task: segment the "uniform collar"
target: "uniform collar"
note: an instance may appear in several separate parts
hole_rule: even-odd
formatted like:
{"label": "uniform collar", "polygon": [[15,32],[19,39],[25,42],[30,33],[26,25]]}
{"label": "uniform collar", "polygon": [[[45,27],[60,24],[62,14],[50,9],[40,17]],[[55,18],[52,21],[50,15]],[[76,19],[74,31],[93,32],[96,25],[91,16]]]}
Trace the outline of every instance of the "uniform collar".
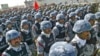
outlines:
{"label": "uniform collar", "polygon": [[58,22],[55,24],[58,25],[62,27],[65,25],[63,24],[61,24]]}
{"label": "uniform collar", "polygon": [[86,40],[84,40],[80,38],[79,37],[76,33],[75,38],[78,43],[78,46],[81,47],[85,45],[86,44]]}
{"label": "uniform collar", "polygon": [[36,22],[34,23],[38,23],[41,24],[41,22],[34,21]]}
{"label": "uniform collar", "polygon": [[30,30],[21,29],[21,31],[26,32],[28,35],[29,31]]}
{"label": "uniform collar", "polygon": [[49,38],[50,36],[50,34],[47,34],[42,31],[42,34]]}
{"label": "uniform collar", "polygon": [[49,21],[53,21],[56,22],[56,20],[49,19],[51,20]]}
{"label": "uniform collar", "polygon": [[10,45],[9,48],[11,48],[16,51],[18,51],[22,50],[21,45],[17,47],[14,47]]}
{"label": "uniform collar", "polygon": [[77,16],[75,17],[80,19],[80,16],[76,15]]}

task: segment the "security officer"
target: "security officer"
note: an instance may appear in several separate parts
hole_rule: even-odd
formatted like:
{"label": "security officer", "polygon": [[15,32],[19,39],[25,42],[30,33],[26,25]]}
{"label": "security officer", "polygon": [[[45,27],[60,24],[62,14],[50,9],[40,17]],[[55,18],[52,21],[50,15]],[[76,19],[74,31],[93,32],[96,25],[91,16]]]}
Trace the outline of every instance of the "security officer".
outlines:
{"label": "security officer", "polygon": [[100,55],[99,52],[100,54],[100,43],[99,45],[100,41],[100,12],[96,12],[98,13],[95,13],[96,19],[95,25],[96,37],[97,38],[96,49],[95,51],[97,51],[93,54],[95,54],[95,56],[97,55],[98,56]]}
{"label": "security officer", "polygon": [[64,25],[65,21],[64,23],[65,18],[63,14],[58,14],[56,17],[57,22],[56,23],[55,27],[52,29],[54,30],[52,30],[56,37],[56,41],[62,41],[66,40],[65,35],[65,29]]}
{"label": "security officer", "polygon": [[96,45],[96,49],[94,53],[95,56],[98,55],[99,56],[100,54],[99,55],[100,51],[100,25],[99,23],[96,27],[98,28],[95,28],[99,31],[96,32],[96,40],[97,38]]}
{"label": "security officer", "polygon": [[50,21],[52,24],[52,30],[53,28],[56,24],[56,14],[57,16],[56,12],[51,12],[50,15]]}
{"label": "security officer", "polygon": [[71,12],[75,12],[71,10],[73,9],[71,8],[70,7],[67,11],[67,22],[69,19],[69,15]]}
{"label": "security officer", "polygon": [[21,17],[21,20],[23,20],[27,19],[27,15],[25,14],[24,13]]}
{"label": "security officer", "polygon": [[76,56],[77,54],[75,51],[75,49],[71,44],[64,41],[59,41],[61,42],[57,42],[52,45],[50,49],[49,56]]}
{"label": "security officer", "polygon": [[31,28],[32,24],[33,26],[34,20],[31,14],[27,14],[27,20],[29,21],[30,25]]}
{"label": "security officer", "polygon": [[67,11],[68,16],[72,11],[72,9],[70,7]]}
{"label": "security officer", "polygon": [[85,11],[84,7],[81,7],[79,8],[81,12],[80,18],[83,19],[84,19]]}
{"label": "security officer", "polygon": [[1,18],[2,25],[1,23],[3,30],[7,29],[6,28],[6,24],[5,26],[6,21],[5,18]]}
{"label": "security officer", "polygon": [[17,20],[20,19],[16,16],[13,17],[14,21],[13,19],[14,24],[13,22],[13,27],[17,29],[16,30],[20,31],[20,21]]}
{"label": "security officer", "polygon": [[83,8],[83,16],[82,14],[83,18],[81,19],[84,19],[84,17],[87,13],[87,6],[86,4]]}
{"label": "security officer", "polygon": [[95,13],[96,18],[95,27],[95,31],[98,32],[99,30],[98,29],[98,25],[100,28],[99,23],[100,25],[100,12],[96,12],[98,13]]}
{"label": "security officer", "polygon": [[22,20],[21,23],[21,32],[20,30],[22,37],[22,42],[26,42],[27,43],[29,47],[32,52],[34,51],[34,47],[33,38],[30,30],[29,29],[30,24],[28,20]]}
{"label": "security officer", "polygon": [[98,33],[100,29],[99,26],[100,28],[100,12],[98,12],[94,15],[96,15],[96,21],[95,26],[96,28],[95,29],[96,33]]}
{"label": "security officer", "polygon": [[91,25],[90,23],[84,20],[78,20],[75,24],[73,28],[73,30],[76,34],[74,38],[72,39],[71,43],[75,46],[78,51],[78,55],[76,56],[91,56],[93,54],[94,50],[94,46],[92,45],[88,45],[86,42],[87,39],[90,39],[90,35]]}
{"label": "security officer", "polygon": [[92,13],[92,5],[88,5],[87,8],[87,13]]}
{"label": "security officer", "polygon": [[67,36],[71,39],[68,41],[71,41],[74,37],[75,33],[72,31],[74,30],[72,30],[74,25],[77,20],[76,17],[75,19],[76,13],[75,12],[71,12],[69,15],[69,21],[65,23],[65,28],[67,31]]}
{"label": "security officer", "polygon": [[50,10],[46,11],[46,14],[44,16],[43,21],[49,21],[50,17]]}
{"label": "security officer", "polygon": [[9,20],[7,20],[6,23],[6,28],[3,33],[5,37],[6,32],[10,30],[15,29],[13,26],[12,22]]}
{"label": "security officer", "polygon": [[[100,12],[98,12],[94,15],[96,16],[96,21],[95,26],[98,26],[100,23]],[[95,29],[97,33],[99,31]],[[97,27],[96,27],[97,29],[99,28]],[[99,25],[99,27],[100,27],[100,26]]]}
{"label": "security officer", "polygon": [[11,21],[12,25],[12,27],[16,29],[16,30],[20,30],[19,29],[17,22],[17,19],[16,21],[17,17],[15,15],[14,17],[10,17],[9,20]]}
{"label": "security officer", "polygon": [[33,24],[32,29],[32,34],[34,38],[35,41],[37,38],[41,33],[40,24],[42,20],[42,17],[40,13],[37,13],[34,18],[35,18],[35,24]]}
{"label": "security officer", "polygon": [[89,13],[85,15],[84,20],[88,21],[88,23],[89,21],[92,26],[95,24],[95,18],[96,20],[95,14],[91,13]]}
{"label": "security officer", "polygon": [[7,42],[6,44],[6,39],[3,35],[3,30],[1,24],[0,27],[0,56],[1,56],[1,55],[8,46]]}
{"label": "security officer", "polygon": [[88,21],[88,23],[89,21],[92,27],[90,32],[91,34],[91,39],[86,41],[88,42],[87,43],[97,44],[96,43],[96,39],[95,32],[96,34],[94,27],[95,21],[96,19],[95,14],[91,13],[89,13],[85,15],[84,20]]}
{"label": "security officer", "polygon": [[82,12],[79,8],[75,11],[77,20],[83,19],[81,18],[82,14]]}
{"label": "security officer", "polygon": [[6,28],[6,23],[5,25],[6,21],[5,18],[1,18],[1,24],[4,31]]}
{"label": "security officer", "polygon": [[36,42],[37,46],[37,52],[38,56],[48,56],[49,52],[49,50],[51,46],[55,41],[55,37],[53,33],[52,34],[51,29],[52,25],[50,21],[45,21],[41,22],[41,27],[42,33],[41,34],[37,39],[37,44]]}
{"label": "security officer", "polygon": [[29,48],[26,43],[22,43],[21,40],[21,36],[19,32],[15,30],[11,30],[7,32],[6,35],[6,42],[8,43],[9,47],[3,52],[2,56],[31,56],[31,52],[30,52]]}
{"label": "security officer", "polygon": [[98,53],[100,53],[100,12],[96,12],[98,13],[95,13],[96,19],[95,28],[97,41],[96,46],[96,50],[94,51],[96,51],[95,55],[97,55],[98,54],[98,56],[100,55]]}
{"label": "security officer", "polygon": [[58,12],[62,14],[65,16],[66,16],[67,12],[66,14],[66,10],[63,10],[63,9]]}

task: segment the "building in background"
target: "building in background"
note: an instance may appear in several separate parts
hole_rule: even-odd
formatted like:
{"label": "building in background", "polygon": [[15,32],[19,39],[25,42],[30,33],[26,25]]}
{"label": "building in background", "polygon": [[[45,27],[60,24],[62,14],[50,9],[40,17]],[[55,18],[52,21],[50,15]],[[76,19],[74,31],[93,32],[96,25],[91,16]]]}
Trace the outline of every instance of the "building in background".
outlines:
{"label": "building in background", "polygon": [[25,0],[25,2],[24,2],[26,7],[28,7],[33,6],[33,2],[35,1],[32,0]]}
{"label": "building in background", "polygon": [[1,4],[1,9],[4,9],[2,10],[7,9],[9,8],[8,4]]}
{"label": "building in background", "polygon": [[[66,1],[68,4],[77,3],[82,3],[86,2],[91,3],[92,2],[96,2],[100,1],[100,0],[36,0],[38,1],[40,6],[44,4],[49,4],[53,3],[58,4],[60,3],[65,4]],[[27,8],[29,6],[33,6],[33,4],[34,0],[25,0],[25,2],[24,2]]]}

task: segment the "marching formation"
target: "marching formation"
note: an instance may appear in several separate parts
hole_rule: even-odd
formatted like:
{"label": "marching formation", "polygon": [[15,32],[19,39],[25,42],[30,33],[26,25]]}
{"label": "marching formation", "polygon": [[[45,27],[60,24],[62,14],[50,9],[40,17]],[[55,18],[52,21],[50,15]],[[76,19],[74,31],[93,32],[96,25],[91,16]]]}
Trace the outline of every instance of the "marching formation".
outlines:
{"label": "marching formation", "polygon": [[0,15],[0,56],[100,56],[100,12],[96,12],[94,13],[93,14],[92,9],[96,9],[91,7],[93,6],[87,4],[82,6],[72,7],[74,6],[67,7],[64,5],[59,4],[57,5],[50,6],[46,6],[43,8],[39,8],[39,10],[38,11],[33,9],[34,8],[23,8],[11,10],[5,12],[1,14]]}

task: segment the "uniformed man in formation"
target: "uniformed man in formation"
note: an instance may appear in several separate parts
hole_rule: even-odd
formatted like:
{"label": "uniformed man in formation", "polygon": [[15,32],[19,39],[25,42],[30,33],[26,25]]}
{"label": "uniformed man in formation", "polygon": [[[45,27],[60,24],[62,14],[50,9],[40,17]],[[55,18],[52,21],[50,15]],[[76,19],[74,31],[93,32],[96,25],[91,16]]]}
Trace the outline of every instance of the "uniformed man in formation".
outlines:
{"label": "uniformed man in formation", "polygon": [[93,7],[94,8],[92,4],[88,4],[77,6],[72,5],[68,7],[66,6],[68,5],[62,5],[62,3],[60,4],[50,5],[46,5],[46,6],[42,8],[42,7],[38,9],[38,11],[33,8],[28,8],[12,9],[2,13],[0,13],[0,56],[100,56],[100,12],[96,11],[98,12],[93,11]]}
{"label": "uniformed man in formation", "polygon": [[21,36],[20,32],[19,32],[15,30],[11,30],[7,32],[6,35],[6,42],[8,43],[9,47],[7,47],[7,48],[2,54],[2,56],[31,56],[32,54],[27,44],[23,42],[21,42]]}

